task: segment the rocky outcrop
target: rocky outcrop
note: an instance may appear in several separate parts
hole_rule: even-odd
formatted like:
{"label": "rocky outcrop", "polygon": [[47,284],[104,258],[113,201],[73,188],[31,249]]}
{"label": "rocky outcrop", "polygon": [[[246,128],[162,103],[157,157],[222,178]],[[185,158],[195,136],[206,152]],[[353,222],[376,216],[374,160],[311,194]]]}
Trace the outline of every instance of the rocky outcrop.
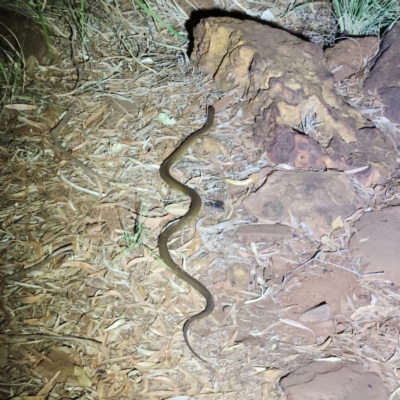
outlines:
{"label": "rocky outcrop", "polygon": [[234,90],[239,101],[235,106],[241,108],[245,117],[255,119],[253,140],[267,155],[272,164],[284,164],[303,169],[324,170],[331,169],[342,171],[363,169],[353,175],[361,183],[368,186],[385,181],[395,166],[395,153],[393,147],[381,132],[364,119],[360,113],[349,106],[333,90],[334,79],[326,64],[322,50],[318,45],[307,42],[285,31],[252,21],[243,21],[230,18],[208,18],[201,21],[194,31],[194,47],[191,57],[200,69],[214,78],[217,88],[224,92]]}
{"label": "rocky outcrop", "polygon": [[385,106],[384,111],[384,116],[388,118],[392,123],[400,124],[400,56],[399,52],[400,32],[400,25],[396,24],[383,40],[378,53],[371,63],[372,64],[370,76],[366,80],[364,84],[364,88],[366,92],[376,92],[381,98]]}

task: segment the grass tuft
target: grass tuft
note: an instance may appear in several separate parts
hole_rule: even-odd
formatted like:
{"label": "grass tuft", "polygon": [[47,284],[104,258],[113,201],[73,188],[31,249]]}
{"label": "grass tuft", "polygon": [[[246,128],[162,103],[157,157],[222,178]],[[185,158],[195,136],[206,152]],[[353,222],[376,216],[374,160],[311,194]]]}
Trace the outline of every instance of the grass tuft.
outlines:
{"label": "grass tuft", "polygon": [[144,240],[145,232],[143,225],[141,221],[142,210],[141,210],[137,221],[132,232],[128,232],[128,231],[124,225],[123,221],[121,221],[122,228],[122,233],[124,240],[126,244],[126,251],[133,250],[137,249],[139,246],[143,245]]}
{"label": "grass tuft", "polygon": [[52,56],[50,49],[50,41],[46,23],[44,18],[42,6],[39,0],[36,0],[36,5],[39,18],[42,27],[42,31],[45,39],[49,60],[50,58],[51,60]]}
{"label": "grass tuft", "polygon": [[346,31],[353,36],[361,36],[370,35],[379,36],[383,28],[387,27],[400,18],[400,2],[397,0],[333,0],[333,7],[339,24],[340,32]]}
{"label": "grass tuft", "polygon": [[144,227],[143,221],[143,211],[144,213],[143,205],[140,206],[139,214],[134,227],[130,233],[121,219],[122,236],[126,244],[125,249],[114,258],[114,262],[118,260],[124,254],[128,251],[135,250],[141,246],[145,249],[156,259],[169,268],[167,264],[160,257],[157,253],[144,243],[146,235],[149,230]]}
{"label": "grass tuft", "polygon": [[17,48],[6,38],[0,35],[0,42],[3,43],[2,55],[2,59],[0,59],[0,104],[4,105],[8,98],[12,104],[14,95],[18,88],[24,88],[26,80],[25,65],[25,60],[18,40],[10,30],[16,41],[18,47]]}
{"label": "grass tuft", "polygon": [[85,44],[86,40],[85,39],[85,0],[80,0],[80,19],[81,35],[82,55],[83,58],[86,65],[85,48],[86,47]]}

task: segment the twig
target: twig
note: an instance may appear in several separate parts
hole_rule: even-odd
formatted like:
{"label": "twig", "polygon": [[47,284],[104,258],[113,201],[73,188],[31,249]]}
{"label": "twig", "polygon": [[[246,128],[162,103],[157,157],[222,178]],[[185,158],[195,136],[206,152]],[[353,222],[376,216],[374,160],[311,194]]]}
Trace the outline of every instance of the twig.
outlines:
{"label": "twig", "polygon": [[98,197],[104,197],[107,195],[104,193],[100,193],[80,186],[71,182],[60,173],[62,172],[59,172],[59,175],[62,180],[70,186],[80,191],[84,192],[88,194],[94,195]]}
{"label": "twig", "polygon": [[70,244],[68,245],[58,249],[52,254],[47,257],[43,260],[31,266],[21,270],[11,275],[5,276],[5,279],[9,280],[10,279],[16,279],[20,278],[24,276],[28,273],[42,269],[43,267],[55,259],[56,257],[70,253],[70,254],[73,253],[73,246],[74,245]]}
{"label": "twig", "polygon": [[[40,334],[22,334],[12,335],[2,334],[0,337],[2,336],[7,340],[1,341],[5,344],[20,344],[27,340],[45,340],[43,339],[56,340],[72,341],[83,342],[90,342],[99,345],[103,343],[94,339],[76,337],[72,336],[66,336],[62,335],[58,336],[56,335]],[[14,339],[21,339],[18,341],[8,341],[7,338]]]}
{"label": "twig", "polygon": [[[77,38],[77,34],[75,26],[71,22],[70,26],[72,31],[71,39],[71,43],[72,59],[75,67],[77,71],[77,81],[76,81],[74,89],[78,89],[83,78],[83,75],[82,70],[78,62],[78,55],[75,47],[75,43]],[[84,54],[82,54],[82,57],[84,57]],[[74,17],[73,14],[72,17]],[[72,15],[72,10],[71,13]]]}
{"label": "twig", "polygon": [[81,168],[89,175],[95,178],[99,189],[100,195],[101,195],[103,187],[101,183],[101,179],[97,174],[84,164],[80,161],[74,157],[63,147],[58,139],[58,135],[67,123],[72,114],[74,110],[72,103],[69,109],[64,116],[58,125],[54,128],[50,130],[51,137],[55,146],[63,156],[67,158]]}
{"label": "twig", "polygon": [[372,275],[383,274],[384,274],[384,271],[382,271],[367,273],[363,274],[358,272],[357,271],[346,268],[340,265],[319,259],[319,256],[324,252],[322,251],[317,251],[310,259],[301,264],[292,271],[287,275],[285,276],[283,280],[282,285],[286,284],[291,278],[297,270],[312,262],[313,261],[318,261],[338,268],[343,269],[349,272],[354,274],[358,277],[364,277]]}

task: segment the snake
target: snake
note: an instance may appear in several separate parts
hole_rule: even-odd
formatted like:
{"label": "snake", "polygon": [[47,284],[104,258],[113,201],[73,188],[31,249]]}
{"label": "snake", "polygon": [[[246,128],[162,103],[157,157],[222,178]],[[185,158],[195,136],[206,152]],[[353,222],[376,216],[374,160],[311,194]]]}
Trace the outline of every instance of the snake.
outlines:
{"label": "snake", "polygon": [[172,188],[190,197],[191,201],[189,209],[183,217],[170,225],[160,233],[158,240],[159,257],[175,275],[195,289],[206,299],[206,307],[199,313],[192,316],[186,320],[183,326],[183,336],[186,344],[192,353],[200,360],[207,363],[207,361],[200,357],[194,350],[188,340],[188,333],[190,326],[194,321],[202,319],[211,314],[214,308],[214,303],[213,298],[209,290],[200,282],[186,272],[175,263],[168,249],[168,241],[173,234],[197,219],[202,207],[202,202],[200,197],[195,190],[185,185],[173,177],[170,172],[171,167],[175,164],[198,139],[209,131],[213,126],[215,111],[214,107],[209,106],[207,120],[204,126],[199,130],[194,132],[185,139],[163,162],[160,167],[160,175],[163,181]]}

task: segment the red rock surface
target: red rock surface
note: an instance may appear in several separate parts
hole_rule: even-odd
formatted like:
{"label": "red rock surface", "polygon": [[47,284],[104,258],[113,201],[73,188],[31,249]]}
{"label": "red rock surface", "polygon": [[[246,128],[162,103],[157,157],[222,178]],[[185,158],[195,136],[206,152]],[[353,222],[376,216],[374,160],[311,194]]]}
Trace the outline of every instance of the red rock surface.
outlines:
{"label": "red rock surface", "polygon": [[400,32],[400,25],[396,24],[383,40],[378,54],[371,62],[372,66],[370,75],[366,80],[364,84],[364,88],[366,92],[370,91],[375,92],[381,97],[385,105],[384,116],[394,123],[400,124],[400,56],[399,52]]}
{"label": "red rock surface", "polygon": [[324,53],[328,69],[334,74],[335,80],[342,80],[348,78],[364,66],[365,61],[370,59],[377,51],[379,47],[378,40],[374,35],[370,37],[358,38],[338,38],[338,40],[333,47],[327,48]]}
{"label": "red rock surface", "polygon": [[362,273],[372,273],[381,271],[385,274],[377,275],[373,275],[374,279],[383,279],[400,287],[400,269],[399,265],[400,255],[399,247],[400,239],[400,207],[391,207],[381,211],[371,212],[365,213],[355,225],[357,232],[352,236],[350,244],[351,248],[355,250],[355,256],[361,257]]}
{"label": "red rock surface", "polygon": [[298,171],[286,172],[276,171],[258,191],[251,194],[244,200],[243,204],[247,211],[261,220],[273,221],[277,223],[304,224],[304,229],[311,230],[313,235],[317,237],[343,226],[344,219],[356,211],[358,201],[351,182],[346,174],[332,171],[324,172]]}
{"label": "red rock surface", "polygon": [[381,379],[376,375],[356,363],[329,363],[328,362],[305,365],[281,380],[282,387],[284,388],[289,400],[354,400],[358,399],[367,400],[387,399],[388,394]]}

